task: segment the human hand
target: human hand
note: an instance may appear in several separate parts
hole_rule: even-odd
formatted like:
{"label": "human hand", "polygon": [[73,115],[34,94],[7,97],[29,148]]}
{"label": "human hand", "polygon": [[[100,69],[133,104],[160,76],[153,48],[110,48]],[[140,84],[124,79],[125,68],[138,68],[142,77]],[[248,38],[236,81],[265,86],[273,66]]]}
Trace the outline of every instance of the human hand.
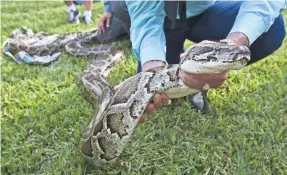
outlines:
{"label": "human hand", "polygon": [[234,43],[238,45],[249,46],[249,41],[248,37],[244,34],[240,32],[235,32],[230,34],[229,34],[226,39],[233,41]]}
{"label": "human hand", "polygon": [[142,72],[146,72],[146,71],[154,69],[153,70],[160,68],[162,68],[166,65],[163,61],[153,60],[154,61],[149,61],[145,63],[142,67]]}
{"label": "human hand", "polygon": [[[161,94],[158,93],[154,94],[151,100],[148,104],[145,110],[143,115],[140,117],[139,122],[142,123],[147,119],[148,115],[150,115],[158,109],[162,108],[163,106],[168,104],[169,102],[169,98],[167,94]],[[159,68],[165,66],[165,63],[161,61],[149,61],[143,65],[142,70],[144,72],[153,69]],[[114,87],[115,92],[121,85],[120,83],[119,85]]]}
{"label": "human hand", "polygon": [[194,74],[185,72],[181,70],[180,69],[179,75],[180,77],[183,81],[185,85],[193,89],[196,89],[200,91],[204,91],[206,90],[205,88],[207,84],[208,86],[208,88],[217,88],[224,84],[224,83],[227,78],[227,72],[223,72],[215,74]]}
{"label": "human hand", "polygon": [[100,17],[100,21],[98,27],[98,33],[100,34],[105,33],[105,27],[110,27],[110,25],[112,14],[109,12],[104,12],[102,16]]}
{"label": "human hand", "polygon": [[[181,70],[179,72],[179,75],[184,82],[186,86],[190,87],[190,88],[199,90],[202,91],[206,91],[205,86],[208,85],[208,88],[217,88],[224,84],[224,83],[227,78],[227,71],[215,74],[194,74],[185,72]],[[186,55],[186,53],[182,53],[180,56],[180,59],[183,59]]]}
{"label": "human hand", "polygon": [[[163,106],[168,104],[169,103],[169,99],[168,95],[164,93],[160,94],[161,93],[158,93],[154,94],[151,100],[147,106],[145,110],[145,112],[141,118],[140,117],[140,122],[144,122],[146,119],[148,114],[149,115],[150,115],[158,109],[162,108]],[[165,66],[165,63],[161,61],[148,61],[143,65],[142,70],[144,72],[149,70],[153,70],[157,69],[162,68]]]}

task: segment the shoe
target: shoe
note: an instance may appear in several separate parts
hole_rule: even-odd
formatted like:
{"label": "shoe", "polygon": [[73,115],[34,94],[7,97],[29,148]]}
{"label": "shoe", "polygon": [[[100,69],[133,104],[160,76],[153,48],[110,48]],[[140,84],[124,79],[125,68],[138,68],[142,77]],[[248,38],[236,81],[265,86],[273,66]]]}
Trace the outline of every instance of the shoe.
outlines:
{"label": "shoe", "polygon": [[93,23],[92,18],[90,15],[85,15],[84,18],[85,23],[88,24],[92,24]]}
{"label": "shoe", "polygon": [[69,13],[68,17],[69,15],[69,23],[70,23],[73,24],[71,23],[79,24],[79,18],[81,15],[81,14],[78,10],[72,11],[74,10],[70,10]]}
{"label": "shoe", "polygon": [[193,106],[194,108],[202,113],[207,113],[209,110],[209,108],[207,96],[207,92],[199,92],[188,96],[189,103],[190,102]]}

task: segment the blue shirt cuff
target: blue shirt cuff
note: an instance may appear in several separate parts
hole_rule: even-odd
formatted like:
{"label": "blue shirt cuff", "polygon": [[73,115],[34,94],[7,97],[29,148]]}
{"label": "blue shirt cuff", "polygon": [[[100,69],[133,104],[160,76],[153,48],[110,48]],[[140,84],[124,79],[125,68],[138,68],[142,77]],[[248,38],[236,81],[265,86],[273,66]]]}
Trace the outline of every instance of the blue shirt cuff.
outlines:
{"label": "blue shirt cuff", "polygon": [[167,64],[166,59],[166,48],[164,44],[160,41],[156,39],[154,40],[150,38],[149,43],[149,44],[142,45],[140,49],[140,55],[139,57],[142,65],[147,62],[150,61],[162,61],[166,63],[164,64]]}
{"label": "blue shirt cuff", "polygon": [[110,4],[105,4],[104,12],[107,12],[112,13],[112,10]]}
{"label": "blue shirt cuff", "polygon": [[264,33],[268,31],[271,26],[279,15],[285,2],[284,0],[270,1],[267,0],[263,1],[244,1],[241,6],[237,16],[234,24],[230,32],[231,33],[237,32],[241,32],[243,33],[248,37],[249,41],[249,45],[250,45],[259,37]]}
{"label": "blue shirt cuff", "polygon": [[[245,13],[240,15],[240,18],[237,18],[230,32],[230,33],[239,32],[243,33],[244,34],[248,37],[249,41],[249,45],[250,45],[261,35],[265,32],[266,26],[265,22],[264,21],[261,16],[259,16],[255,13]],[[246,20],[247,19],[249,20]]]}

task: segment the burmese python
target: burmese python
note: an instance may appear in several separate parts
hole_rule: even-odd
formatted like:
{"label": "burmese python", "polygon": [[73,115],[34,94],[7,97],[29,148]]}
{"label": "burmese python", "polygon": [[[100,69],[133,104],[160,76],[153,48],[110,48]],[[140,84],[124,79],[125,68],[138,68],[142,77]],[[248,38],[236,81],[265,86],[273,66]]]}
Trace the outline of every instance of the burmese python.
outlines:
{"label": "burmese python", "polygon": [[129,78],[123,82],[118,90],[114,93],[105,79],[109,64],[114,64],[110,62],[105,63],[101,61],[95,62],[93,66],[86,72],[82,78],[82,83],[91,96],[98,97],[99,102],[98,111],[93,118],[87,128],[80,143],[80,147],[82,154],[87,161],[97,167],[101,167],[114,164],[123,150],[127,145],[138,123],[140,117],[143,113],[152,96],[157,92],[161,93],[163,92],[168,94],[169,98],[177,98],[198,92],[197,90],[188,88],[178,76],[179,69],[192,73],[200,74],[201,73],[215,73],[223,71],[242,69],[250,59],[250,52],[248,48],[243,46],[239,46],[227,40],[223,40],[218,42],[206,41],[189,47],[186,52],[186,56],[182,59],[181,64],[171,65],[167,65],[164,69],[146,72],[142,72]]}
{"label": "burmese python", "polygon": [[[97,37],[97,30],[98,29],[84,32],[73,32],[61,34],[50,34],[43,32],[39,32],[35,34],[32,30],[24,26],[20,28],[12,31],[12,37],[4,41],[4,53],[13,59],[18,63],[20,63],[24,61],[29,64],[47,64],[56,60],[60,56],[62,51],[65,50],[70,54],[76,57],[93,58],[103,55],[108,55],[118,50],[119,48],[113,45],[109,44],[101,44]],[[88,47],[93,44],[100,44],[95,47]]]}
{"label": "burmese python", "polygon": [[48,35],[49,34],[41,33],[27,37],[21,37],[8,42],[10,52],[15,53],[22,51],[32,55],[41,57],[59,53],[64,46],[67,52],[78,57],[85,57],[94,59],[85,71],[79,76],[81,87],[83,94],[89,102],[91,102],[97,110],[85,131],[80,142],[80,151],[85,159],[97,167],[114,164],[123,150],[127,145],[137,125],[139,120],[152,96],[158,92],[163,92],[168,94],[169,98],[177,98],[198,92],[197,90],[188,88],[178,76],[179,69],[192,73],[215,73],[223,71],[242,69],[250,59],[250,52],[248,48],[243,46],[239,46],[231,42],[224,40],[218,42],[206,41],[200,43],[189,47],[185,53],[186,53],[180,64],[172,65],[167,65],[164,69],[146,72],[142,72],[125,80],[115,93],[106,80],[107,76],[114,66],[116,64],[122,61],[123,56],[116,46],[108,45],[102,45],[90,48],[86,47],[83,43],[92,43],[99,42],[96,40],[97,30],[91,32]]}

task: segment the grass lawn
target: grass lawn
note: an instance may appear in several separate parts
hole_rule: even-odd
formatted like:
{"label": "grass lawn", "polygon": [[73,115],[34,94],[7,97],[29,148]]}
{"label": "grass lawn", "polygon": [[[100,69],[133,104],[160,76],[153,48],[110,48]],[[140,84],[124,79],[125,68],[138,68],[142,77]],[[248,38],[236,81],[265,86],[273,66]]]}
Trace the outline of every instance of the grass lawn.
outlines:
{"label": "grass lawn", "polygon": [[[193,110],[188,102],[183,100],[172,106],[161,110],[155,113],[143,124],[139,125],[132,140],[120,158],[124,162],[122,166],[115,168],[108,168],[101,171],[105,174],[234,174],[287,174],[287,38],[282,47],[266,59],[246,68],[240,71],[234,71],[229,74],[229,79],[223,87],[209,92],[211,112],[205,115],[200,114]],[[82,134],[95,111],[91,105],[82,96],[77,82],[79,74],[86,68],[91,60],[77,59],[64,52],[57,61],[48,66],[34,66],[23,64],[18,65],[11,59],[1,53],[1,107],[2,111],[1,124],[1,173],[6,174],[99,174],[100,171],[85,164],[79,153],[78,146]],[[1,2],[1,43],[10,36],[11,31],[23,25],[32,28],[34,32],[60,33],[93,29],[96,25],[87,26],[82,22],[78,27],[67,23],[66,7],[63,2],[46,2],[42,1],[28,2],[21,2]],[[132,54],[129,42],[118,43],[125,49],[125,62],[112,73],[110,80],[113,85],[136,73],[136,59]],[[103,3],[95,3],[93,9],[93,19],[97,22],[103,8]],[[287,14],[285,10],[284,15],[287,21]]]}

